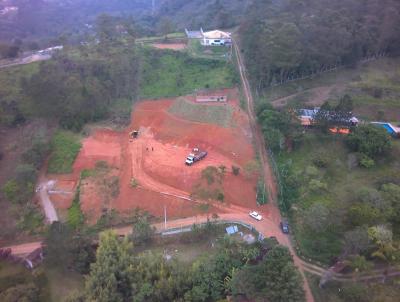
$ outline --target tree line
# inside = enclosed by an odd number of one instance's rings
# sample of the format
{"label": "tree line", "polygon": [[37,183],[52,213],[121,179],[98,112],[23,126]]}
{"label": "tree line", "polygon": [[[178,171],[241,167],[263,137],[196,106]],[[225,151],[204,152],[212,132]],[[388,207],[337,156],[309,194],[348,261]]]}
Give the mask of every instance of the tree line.
{"label": "tree line", "polygon": [[338,65],[350,65],[355,64],[362,58],[384,52],[390,55],[398,55],[400,47],[400,35],[398,30],[400,23],[400,2],[393,0],[365,0],[361,1],[355,0],[334,1],[324,0],[302,0],[264,1],[256,0],[251,5],[240,27],[240,33],[247,65],[254,83],[260,88],[281,82],[292,77],[300,77],[317,71],[331,68]]}
{"label": "tree line", "polygon": [[[134,253],[135,248],[131,240],[127,238],[120,240],[115,233],[108,231],[101,234],[99,246],[96,253],[96,261],[90,265],[89,273],[86,279],[84,292],[74,292],[67,301],[207,301],[221,301],[230,295],[236,302],[244,298],[256,301],[305,301],[303,292],[301,276],[294,266],[292,257],[287,248],[278,245],[269,239],[263,242],[249,245],[225,237],[217,242],[214,253],[200,257],[191,264],[182,262],[176,259],[170,259],[150,251],[139,254]],[[195,226],[193,236],[202,232],[199,228]],[[214,227],[211,223],[204,227],[204,232]],[[59,244],[55,247],[59,251]]]}

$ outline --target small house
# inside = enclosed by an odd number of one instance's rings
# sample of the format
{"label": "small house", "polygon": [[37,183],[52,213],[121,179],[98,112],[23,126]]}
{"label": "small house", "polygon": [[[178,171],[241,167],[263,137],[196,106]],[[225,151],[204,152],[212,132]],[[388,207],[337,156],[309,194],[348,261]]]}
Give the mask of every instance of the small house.
{"label": "small house", "polygon": [[34,269],[36,267],[42,262],[44,258],[43,253],[43,249],[40,247],[39,247],[26,256],[23,260],[23,264],[24,264],[26,268],[30,269]]}
{"label": "small house", "polygon": [[223,93],[219,92],[209,92],[205,91],[203,92],[198,92],[196,95],[196,102],[200,103],[213,102],[221,102],[226,103],[228,99],[227,95]]}
{"label": "small house", "polygon": [[231,33],[225,32],[218,30],[212,30],[214,31],[203,32],[203,38],[201,42],[202,46],[219,46],[230,45],[232,42],[231,37]]}
{"label": "small house", "polygon": [[185,33],[186,33],[188,39],[196,39],[200,40],[201,45],[206,46],[219,46],[230,45],[232,42],[231,33],[222,31],[220,30],[215,30],[204,32],[202,28],[200,28],[200,31],[191,31],[187,29],[185,29]]}

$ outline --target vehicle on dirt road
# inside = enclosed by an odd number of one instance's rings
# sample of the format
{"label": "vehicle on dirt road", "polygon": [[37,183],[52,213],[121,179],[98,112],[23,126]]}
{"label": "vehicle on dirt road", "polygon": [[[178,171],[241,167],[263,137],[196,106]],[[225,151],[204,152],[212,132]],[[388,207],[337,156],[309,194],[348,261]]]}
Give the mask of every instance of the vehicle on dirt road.
{"label": "vehicle on dirt road", "polygon": [[281,228],[283,233],[288,234],[289,232],[289,226],[287,222],[283,221],[281,223],[280,221],[280,226]]}
{"label": "vehicle on dirt road", "polygon": [[255,219],[259,221],[263,220],[262,219],[262,216],[257,212],[255,211],[253,211],[249,213],[250,216]]}
{"label": "vehicle on dirt road", "polygon": [[207,151],[200,151],[199,149],[195,148],[194,150],[193,148],[193,153],[190,153],[188,157],[186,159],[185,164],[189,166],[193,165],[194,163],[203,159],[208,155]]}

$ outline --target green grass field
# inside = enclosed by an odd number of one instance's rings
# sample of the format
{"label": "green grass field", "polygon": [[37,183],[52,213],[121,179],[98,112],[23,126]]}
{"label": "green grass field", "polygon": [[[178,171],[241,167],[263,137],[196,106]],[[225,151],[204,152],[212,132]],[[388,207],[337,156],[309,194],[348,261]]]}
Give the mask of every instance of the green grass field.
{"label": "green grass field", "polygon": [[186,100],[183,98],[178,98],[169,109],[169,112],[181,118],[196,122],[215,124],[225,127],[231,127],[233,122],[232,118],[233,110],[231,106],[212,106],[200,104],[195,104]]}
{"label": "green grass field", "polygon": [[81,145],[79,137],[71,132],[59,130],[55,134],[51,142],[51,149],[52,149],[49,161],[48,168],[48,173],[68,173],[72,172],[72,167],[76,157],[78,155]]}
{"label": "green grass field", "polygon": [[308,79],[290,83],[283,85],[269,88],[264,92],[265,98],[271,101],[288,96],[293,96],[289,101],[290,105],[295,107],[300,106],[313,106],[312,104],[307,105],[307,101],[318,98],[318,93],[312,93],[311,89],[320,89],[329,91],[327,100],[332,101],[334,104],[339,98],[345,94],[352,96],[355,107],[354,113],[362,119],[371,120],[382,119],[390,121],[396,120],[400,122],[399,118],[400,114],[400,87],[399,83],[400,73],[400,59],[389,58],[385,58],[367,63],[361,64],[356,68],[342,68],[336,71],[316,76],[314,79]]}
{"label": "green grass field", "polygon": [[143,98],[155,98],[179,96],[191,93],[199,89],[212,89],[226,87],[230,87],[236,84],[238,80],[237,75],[232,65],[221,61],[199,58],[194,58],[186,53],[166,50],[157,50],[146,47],[142,49],[142,76],[140,86],[141,91],[139,95]]}

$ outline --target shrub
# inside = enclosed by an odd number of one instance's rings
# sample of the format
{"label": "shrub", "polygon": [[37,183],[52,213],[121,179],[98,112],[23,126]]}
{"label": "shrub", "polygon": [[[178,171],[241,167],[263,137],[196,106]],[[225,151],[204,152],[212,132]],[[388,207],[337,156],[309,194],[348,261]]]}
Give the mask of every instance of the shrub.
{"label": "shrub", "polygon": [[3,186],[2,190],[5,196],[9,201],[13,202],[17,202],[17,197],[19,189],[19,187],[16,181],[14,180],[10,180]]}
{"label": "shrub", "polygon": [[319,192],[328,190],[327,189],[327,184],[316,179],[314,179],[309,182],[309,187],[310,191],[318,193]]}
{"label": "shrub", "polygon": [[207,179],[206,180],[209,186],[215,182],[215,179],[218,174],[218,170],[217,168],[212,166],[208,166],[201,172],[202,176],[203,179]]}
{"label": "shrub", "polygon": [[356,128],[354,132],[350,134],[347,138],[347,144],[351,150],[365,154],[369,157],[374,158],[384,154],[390,150],[392,146],[391,139],[388,133],[382,128],[371,125],[363,125]]}
{"label": "shrub", "polygon": [[43,163],[49,151],[49,145],[46,143],[42,141],[36,141],[29,150],[22,154],[22,157],[23,161],[34,166],[35,168],[39,169]]}
{"label": "shrub", "polygon": [[134,178],[132,178],[130,182],[130,186],[133,188],[135,188],[139,185],[138,181]]}
{"label": "shrub", "polygon": [[314,165],[319,168],[326,168],[328,166],[330,159],[326,154],[319,153],[314,156],[313,160],[312,160]]}
{"label": "shrub", "polygon": [[232,165],[232,173],[236,176],[238,176],[240,172],[240,168],[236,166]]}
{"label": "shrub", "polygon": [[217,200],[221,202],[223,202],[225,197],[224,198],[224,194],[221,192],[220,191],[217,195]]}
{"label": "shrub", "polygon": [[375,164],[375,161],[369,157],[365,155],[363,155],[360,160],[359,163],[360,166],[368,169],[372,168]]}

